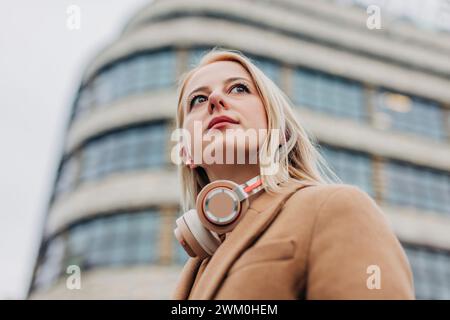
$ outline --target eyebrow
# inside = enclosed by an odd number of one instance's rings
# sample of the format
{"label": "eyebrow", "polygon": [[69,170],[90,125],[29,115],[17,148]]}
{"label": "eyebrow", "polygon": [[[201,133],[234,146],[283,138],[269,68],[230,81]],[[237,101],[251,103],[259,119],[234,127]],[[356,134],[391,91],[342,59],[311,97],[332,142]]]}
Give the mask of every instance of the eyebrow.
{"label": "eyebrow", "polygon": [[[249,79],[241,77],[232,77],[223,81],[223,84],[225,84],[238,80],[244,80],[248,82],[252,82]],[[187,97],[188,98],[194,94],[195,93],[199,91],[203,91],[208,89],[208,86],[202,86],[197,88],[192,91],[191,92]]]}

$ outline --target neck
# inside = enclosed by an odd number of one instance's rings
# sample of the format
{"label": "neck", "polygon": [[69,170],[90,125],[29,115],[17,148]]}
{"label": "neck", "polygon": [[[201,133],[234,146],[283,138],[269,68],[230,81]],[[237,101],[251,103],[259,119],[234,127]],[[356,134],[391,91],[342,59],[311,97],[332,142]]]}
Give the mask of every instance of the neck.
{"label": "neck", "polygon": [[205,167],[206,172],[210,182],[218,180],[230,180],[238,184],[242,184],[260,174],[260,169],[258,164],[223,164],[219,165],[213,165]]}

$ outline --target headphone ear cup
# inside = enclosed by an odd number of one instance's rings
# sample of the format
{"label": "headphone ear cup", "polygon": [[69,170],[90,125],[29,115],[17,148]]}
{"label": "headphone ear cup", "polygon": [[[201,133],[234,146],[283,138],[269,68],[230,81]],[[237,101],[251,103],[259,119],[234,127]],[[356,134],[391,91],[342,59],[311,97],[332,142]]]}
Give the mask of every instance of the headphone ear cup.
{"label": "headphone ear cup", "polygon": [[175,231],[175,235],[184,248],[191,257],[197,256],[203,259],[213,255],[221,243],[220,238],[204,227],[201,223],[195,209],[191,209],[182,216],[176,220],[177,228]]}
{"label": "headphone ear cup", "polygon": [[[188,254],[192,257],[199,257],[202,259],[208,257],[208,254],[199,243],[188,227],[184,218],[185,217],[180,217],[177,221],[178,230],[179,230],[180,238],[182,239],[181,243]],[[175,231],[176,236],[177,235],[177,231]]]}
{"label": "headphone ear cup", "polygon": [[[196,202],[197,216],[206,229],[213,231],[217,234],[224,234],[232,231],[248,209],[249,203],[247,198],[240,202],[239,201],[239,196],[232,190],[240,186],[234,182],[227,180],[217,180],[210,183],[203,188],[198,194]],[[227,213],[220,213],[221,209],[216,212],[217,207],[224,207],[223,203],[216,201],[212,206],[210,201],[209,207],[207,209],[207,204],[213,196],[230,194],[235,194],[235,197],[227,195],[228,200],[234,198],[236,207],[236,213],[232,220],[225,222],[216,221],[227,216]],[[217,218],[215,222],[211,218],[211,216]],[[224,206],[227,207],[232,207],[229,203]]]}
{"label": "headphone ear cup", "polygon": [[216,234],[212,232],[204,226],[199,218],[197,211],[194,208],[184,214],[185,221],[188,227],[193,235],[204,251],[208,253],[209,256],[212,256],[222,242],[220,238]]}
{"label": "headphone ear cup", "polygon": [[186,225],[183,223],[185,222],[180,222],[180,218],[182,220],[180,217],[176,222],[176,228],[174,229],[174,233],[175,237],[181,245],[185,250],[190,257],[196,257],[196,254],[188,243],[183,235],[182,229],[185,229],[185,226],[184,227],[180,226],[181,224]]}

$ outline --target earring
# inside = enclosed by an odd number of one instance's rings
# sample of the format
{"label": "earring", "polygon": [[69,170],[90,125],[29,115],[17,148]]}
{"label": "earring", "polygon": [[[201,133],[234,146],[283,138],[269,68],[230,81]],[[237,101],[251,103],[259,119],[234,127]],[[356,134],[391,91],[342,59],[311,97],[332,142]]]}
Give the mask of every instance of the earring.
{"label": "earring", "polygon": [[191,158],[188,156],[186,163],[189,167],[190,169],[194,169],[196,166],[193,162],[192,158]]}
{"label": "earring", "polygon": [[190,169],[194,169],[196,167],[191,158],[188,157],[187,162],[186,160],[186,164]]}

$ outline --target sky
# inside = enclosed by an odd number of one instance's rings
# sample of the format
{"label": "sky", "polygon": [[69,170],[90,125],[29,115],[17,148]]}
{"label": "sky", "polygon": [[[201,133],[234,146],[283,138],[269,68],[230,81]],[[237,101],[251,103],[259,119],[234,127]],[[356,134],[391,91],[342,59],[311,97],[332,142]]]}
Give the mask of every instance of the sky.
{"label": "sky", "polygon": [[[129,18],[150,0],[28,0],[0,1],[0,189],[0,299],[25,299],[40,240],[44,217],[51,191],[52,183],[61,153],[64,133],[72,101],[85,67],[101,49],[116,38]],[[71,30],[66,24],[70,14],[66,11],[71,4],[80,7],[80,29]]]}

